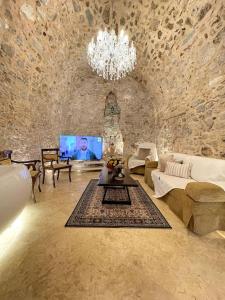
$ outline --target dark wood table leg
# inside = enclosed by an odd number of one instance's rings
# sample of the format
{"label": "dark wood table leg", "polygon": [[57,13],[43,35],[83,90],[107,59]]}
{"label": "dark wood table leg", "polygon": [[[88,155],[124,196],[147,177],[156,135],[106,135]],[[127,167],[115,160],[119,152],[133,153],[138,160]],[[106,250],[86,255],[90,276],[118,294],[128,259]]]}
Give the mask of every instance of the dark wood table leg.
{"label": "dark wood table leg", "polygon": [[32,193],[34,202],[36,202],[35,194],[34,190],[36,179],[36,177],[32,177]]}
{"label": "dark wood table leg", "polygon": [[70,167],[69,170],[69,180],[71,183],[71,168],[73,167]]}
{"label": "dark wood table leg", "polygon": [[131,201],[129,191],[129,189],[127,185],[125,188],[127,192],[129,205],[131,205]]}
{"label": "dark wood table leg", "polygon": [[43,167],[43,179],[42,183],[44,184],[45,180],[45,169]]}
{"label": "dark wood table leg", "polygon": [[53,170],[52,173],[53,185],[55,189],[55,170]]}
{"label": "dark wood table leg", "polygon": [[38,186],[39,192],[41,192],[41,173],[37,176],[39,177],[39,181]]}
{"label": "dark wood table leg", "polygon": [[103,204],[107,203],[107,201],[105,201],[105,197],[107,192],[107,187],[104,187],[104,193],[102,203]]}

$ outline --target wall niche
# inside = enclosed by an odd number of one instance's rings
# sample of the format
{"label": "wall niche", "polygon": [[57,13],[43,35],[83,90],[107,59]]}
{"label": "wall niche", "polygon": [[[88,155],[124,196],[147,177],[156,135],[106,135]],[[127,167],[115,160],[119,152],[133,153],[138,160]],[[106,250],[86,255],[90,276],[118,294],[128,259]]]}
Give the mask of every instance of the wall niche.
{"label": "wall niche", "polygon": [[123,154],[123,139],[122,134],[120,128],[120,118],[121,110],[118,104],[116,95],[114,92],[110,91],[106,98],[105,104],[104,117],[104,131],[103,135],[104,139],[104,148],[106,152],[109,147],[113,142],[115,149],[115,153],[121,155]]}

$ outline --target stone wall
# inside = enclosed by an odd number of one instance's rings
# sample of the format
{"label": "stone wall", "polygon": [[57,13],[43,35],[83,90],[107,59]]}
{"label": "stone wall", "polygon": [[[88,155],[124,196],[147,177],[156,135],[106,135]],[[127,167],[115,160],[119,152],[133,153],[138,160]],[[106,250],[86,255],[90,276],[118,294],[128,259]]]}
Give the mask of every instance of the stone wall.
{"label": "stone wall", "polygon": [[[113,12],[111,8],[111,1],[104,0],[94,1],[69,0],[65,1],[53,0],[20,0],[14,1],[0,0],[0,77],[1,81],[0,92],[0,131],[0,148],[12,148],[16,157],[38,157],[42,146],[57,146],[59,133],[102,134],[105,99],[110,90],[115,91],[121,111],[121,129],[124,140],[125,152],[131,152],[133,142],[149,139],[156,140],[160,152],[168,150],[217,157],[225,157],[225,40],[225,5],[223,0],[161,0],[113,1]],[[113,27],[117,29],[124,28],[137,47],[138,61],[137,67],[130,77],[117,83],[106,82],[94,74],[87,64],[86,53],[87,44],[99,29]]]}
{"label": "stone wall", "polygon": [[14,158],[24,158],[39,157],[41,146],[55,146],[57,142],[59,134],[63,125],[63,119],[62,112],[63,106],[62,99],[67,98],[69,93],[67,75],[64,71],[67,66],[67,51],[62,37],[64,34],[63,27],[59,34],[59,21],[55,23],[52,21],[57,17],[49,10],[42,13],[42,1],[26,1],[2,1],[0,9],[0,38],[1,42],[0,53],[0,76],[1,80],[0,95],[1,112],[0,125],[1,130],[0,143],[0,148],[8,148],[14,150]]}
{"label": "stone wall", "polygon": [[[136,76],[147,88],[153,100],[156,120],[155,134],[157,138],[158,149],[162,152],[167,150],[221,158],[225,158],[225,78],[225,0],[201,0],[191,1],[179,0],[144,1],[124,1],[124,8],[120,11],[124,25],[128,27],[138,48],[139,60]],[[129,13],[130,19],[125,15]]]}
{"label": "stone wall", "polygon": [[69,0],[65,1],[46,0],[10,1],[0,1],[0,68],[1,84],[0,88],[1,106],[1,113],[0,126],[1,130],[0,143],[0,148],[8,148],[13,150],[14,158],[24,158],[39,157],[41,147],[54,147],[58,145],[59,135],[64,133],[102,135],[104,128],[104,107],[107,94],[113,89],[117,95],[119,104],[121,108],[121,129],[123,133],[125,151],[131,151],[134,143],[143,139],[152,139],[154,119],[148,95],[142,85],[132,78],[128,78],[118,83],[106,82],[93,73],[87,63],[86,54],[87,44],[98,29],[107,25],[108,21],[108,11],[102,8],[105,1],[94,2]]}
{"label": "stone wall", "polygon": [[117,82],[112,83],[98,78],[95,74],[92,74],[84,80],[82,78],[78,81],[72,81],[71,97],[67,101],[64,113],[66,117],[66,124],[63,133],[67,134],[96,135],[104,135],[105,118],[104,115],[106,98],[111,91],[117,96],[117,102],[121,110],[119,123],[124,145],[124,154],[133,153],[135,146],[134,144],[140,141],[150,141],[154,140],[154,130],[155,124],[153,108],[147,92],[137,81],[130,77]]}

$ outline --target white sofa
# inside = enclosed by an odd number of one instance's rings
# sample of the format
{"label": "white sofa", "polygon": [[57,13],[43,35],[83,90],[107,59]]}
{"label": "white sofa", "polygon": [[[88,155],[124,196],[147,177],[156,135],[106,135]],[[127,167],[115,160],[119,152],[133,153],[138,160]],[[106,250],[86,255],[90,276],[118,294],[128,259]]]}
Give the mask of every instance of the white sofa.
{"label": "white sofa", "polygon": [[215,184],[219,186],[225,191],[225,160],[216,159],[197,156],[193,156],[185,154],[175,153],[168,153],[173,155],[175,160],[182,161],[185,163],[191,163],[191,175],[189,179],[167,175],[163,172],[160,172],[159,169],[154,170],[151,174],[154,185],[155,191],[155,196],[158,198],[162,197],[168,193],[171,190],[175,188],[185,189],[188,183],[193,182],[207,182]]}
{"label": "white sofa", "polygon": [[172,211],[183,221],[187,228],[200,235],[208,233],[217,230],[225,230],[225,160],[216,159],[175,153],[169,153],[174,155],[175,160],[181,160],[185,163],[190,162],[192,166],[191,171],[191,175],[188,179],[167,175],[163,172],[160,172],[157,166],[157,162],[150,161],[146,161],[145,170],[145,181],[151,188],[155,190],[155,196],[167,202]]}

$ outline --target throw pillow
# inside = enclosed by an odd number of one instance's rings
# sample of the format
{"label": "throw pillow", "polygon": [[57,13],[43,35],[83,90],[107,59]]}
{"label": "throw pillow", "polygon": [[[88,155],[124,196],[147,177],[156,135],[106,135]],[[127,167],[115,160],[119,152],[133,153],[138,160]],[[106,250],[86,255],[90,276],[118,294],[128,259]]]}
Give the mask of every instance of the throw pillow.
{"label": "throw pillow", "polygon": [[137,158],[141,160],[145,160],[145,159],[150,153],[150,149],[143,148],[139,148],[138,151],[138,153]]}
{"label": "throw pillow", "polygon": [[174,162],[167,162],[165,170],[165,174],[168,175],[176,176],[177,177],[188,178],[190,177],[190,173],[191,165],[188,163],[184,163],[182,164]]}
{"label": "throw pillow", "polygon": [[181,164],[185,163],[184,162],[183,160],[179,160],[175,159],[175,162]]}
{"label": "throw pillow", "polygon": [[164,172],[166,167],[166,163],[169,161],[174,161],[174,157],[173,154],[162,154],[164,155],[160,155],[159,158],[159,162],[158,167],[161,172]]}

